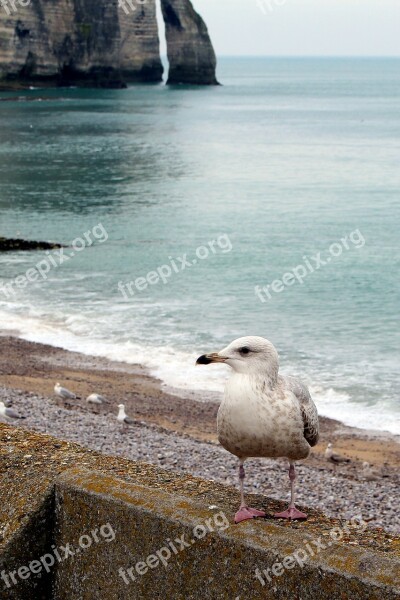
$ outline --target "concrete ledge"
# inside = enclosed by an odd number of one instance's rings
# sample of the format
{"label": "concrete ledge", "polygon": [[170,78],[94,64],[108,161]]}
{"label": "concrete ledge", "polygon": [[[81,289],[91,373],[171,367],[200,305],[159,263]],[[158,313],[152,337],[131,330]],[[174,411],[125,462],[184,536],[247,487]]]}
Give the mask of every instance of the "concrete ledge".
{"label": "concrete ledge", "polygon": [[[332,541],[332,527],[345,529],[346,524],[311,510],[309,521],[301,523],[290,523],[265,519],[232,525],[233,513],[237,507],[238,493],[236,489],[148,465],[100,454],[70,443],[22,429],[0,424],[0,574],[4,571],[5,579],[0,578],[0,600],[80,600],[169,599],[256,600],[260,598],[353,600],[364,599],[390,600],[400,597],[400,539],[381,531],[347,531],[340,542]],[[283,504],[259,495],[249,496],[249,501],[270,514],[283,508]],[[14,573],[15,584],[5,586],[10,573]],[[287,562],[297,552],[298,561]],[[306,548],[310,557],[303,561]]]}
{"label": "concrete ledge", "polygon": [[[114,478],[77,469],[65,473],[56,484],[56,544],[66,540],[78,540],[82,533],[110,523],[116,538],[106,543],[100,552],[100,545],[94,545],[72,558],[61,563],[57,570],[55,596],[59,600],[75,598],[140,599],[168,598],[175,599],[260,598],[344,599],[392,599],[400,597],[400,590],[395,587],[395,569],[400,577],[400,561],[355,547],[333,544],[309,560],[301,569],[298,564],[264,585],[255,577],[255,569],[265,570],[304,546],[305,539],[311,542],[311,537],[266,521],[252,521],[233,526],[221,508],[209,509],[188,498],[124,482]],[[175,553],[169,544],[180,539],[189,545]],[[133,570],[134,582],[128,572],[131,566]],[[167,561],[167,554],[163,549],[172,549]],[[164,553],[165,565],[159,559]],[[118,573],[122,567],[125,577]],[[200,540],[195,536],[205,534]]]}

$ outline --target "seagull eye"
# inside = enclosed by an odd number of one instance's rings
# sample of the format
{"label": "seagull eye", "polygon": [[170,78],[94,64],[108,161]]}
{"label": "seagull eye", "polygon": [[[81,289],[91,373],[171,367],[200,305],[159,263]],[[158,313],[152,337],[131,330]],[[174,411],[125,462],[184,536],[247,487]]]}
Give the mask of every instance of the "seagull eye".
{"label": "seagull eye", "polygon": [[246,355],[250,353],[250,349],[247,347],[242,347],[239,351],[241,352],[239,353]]}

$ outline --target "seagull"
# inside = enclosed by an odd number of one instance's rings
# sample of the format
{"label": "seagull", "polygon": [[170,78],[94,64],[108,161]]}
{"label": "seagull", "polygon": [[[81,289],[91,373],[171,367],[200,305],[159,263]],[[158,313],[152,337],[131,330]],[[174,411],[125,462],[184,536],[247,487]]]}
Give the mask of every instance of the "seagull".
{"label": "seagull", "polygon": [[325,457],[328,462],[332,463],[334,467],[334,471],[336,472],[337,465],[344,463],[350,463],[351,461],[349,458],[343,457],[333,452],[333,445],[332,443],[328,443],[328,445],[325,451]]}
{"label": "seagull", "polygon": [[24,419],[25,417],[20,415],[15,411],[11,408],[6,407],[4,402],[0,400],[0,422],[9,423],[11,423],[19,419]]}
{"label": "seagull", "polygon": [[76,395],[74,393],[67,389],[63,387],[57,382],[55,386],[54,387],[54,391],[57,396],[65,400],[68,399],[76,399]]}
{"label": "seagull", "polygon": [[232,368],[233,372],[225,387],[224,397],[218,411],[217,424],[219,441],[224,448],[239,459],[239,475],[241,502],[239,510],[235,516],[235,523],[257,517],[266,516],[264,512],[248,507],[244,498],[245,460],[250,457],[287,458],[289,462],[289,474],[291,489],[290,505],[286,511],[274,514],[274,518],[297,519],[307,519],[307,515],[295,508],[295,461],[307,458],[311,448],[317,444],[319,433],[319,423],[317,410],[306,387],[297,379],[279,375],[279,356],[273,344],[263,337],[248,336],[237,339],[219,352],[200,356],[195,364],[225,363]]}
{"label": "seagull", "polygon": [[372,468],[369,462],[365,461],[364,460],[362,467],[363,467],[362,472],[362,476],[365,481],[378,481],[380,478],[381,473],[375,469]]}
{"label": "seagull", "polygon": [[133,424],[133,421],[127,416],[125,412],[125,408],[124,404],[119,404],[118,407],[119,411],[117,417],[117,421],[122,424],[122,430],[125,431],[127,426]]}
{"label": "seagull", "polygon": [[103,396],[102,396],[96,393],[91,393],[86,399],[86,400],[89,404],[100,405],[107,401],[106,400]]}

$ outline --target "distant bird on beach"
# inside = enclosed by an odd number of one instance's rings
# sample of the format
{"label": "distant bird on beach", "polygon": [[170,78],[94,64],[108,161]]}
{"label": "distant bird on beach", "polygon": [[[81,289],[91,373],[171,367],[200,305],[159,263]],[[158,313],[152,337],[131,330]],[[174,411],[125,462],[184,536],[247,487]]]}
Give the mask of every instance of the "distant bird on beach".
{"label": "distant bird on beach", "polygon": [[86,399],[87,403],[92,406],[93,406],[94,412],[98,414],[100,411],[100,406],[104,404],[103,403],[107,402],[105,398],[102,396],[96,393],[91,393]]}
{"label": "distant bird on beach", "polygon": [[122,426],[122,431],[126,431],[128,425],[129,425],[133,424],[133,420],[128,417],[125,412],[125,408],[124,404],[119,404],[118,407],[119,411],[117,416],[117,420]]}
{"label": "distant bird on beach", "polygon": [[57,396],[65,400],[72,399],[76,399],[76,395],[72,392],[66,388],[62,387],[58,381],[54,387],[54,391]]}
{"label": "distant bird on beach", "polygon": [[341,464],[347,464],[351,462],[351,459],[342,456],[335,453],[334,454],[333,448],[333,444],[329,443],[325,451],[325,457],[327,461],[334,465],[334,470],[336,473],[337,466]]}
{"label": "distant bird on beach", "polygon": [[382,474],[382,473],[377,470],[372,468],[369,462],[365,461],[362,466],[362,474],[361,472],[362,478],[366,481],[377,481],[381,478]]}
{"label": "distant bird on beach", "polygon": [[241,499],[241,505],[235,516],[236,523],[252,518],[265,516],[265,512],[248,507],[244,498],[245,460],[250,457],[287,458],[289,462],[289,473],[291,492],[290,505],[286,511],[274,514],[275,518],[296,519],[306,519],[307,515],[295,508],[295,461],[307,458],[312,447],[316,445],[319,437],[319,423],[317,410],[306,387],[297,379],[279,375],[279,359],[277,351],[271,342],[261,337],[250,336],[237,339],[220,352],[203,355],[197,360],[197,364],[225,363],[233,369],[232,375],[226,384],[224,398],[220,406],[217,419],[218,437],[222,446],[239,459],[239,476]]}
{"label": "distant bird on beach", "polygon": [[86,401],[90,404],[98,405],[102,405],[103,403],[107,402],[105,398],[102,396],[96,393],[91,393],[86,399]]}
{"label": "distant bird on beach", "polygon": [[25,417],[20,415],[15,411],[12,408],[6,407],[4,402],[0,400],[0,422],[7,423],[11,423],[20,419],[24,419]]}

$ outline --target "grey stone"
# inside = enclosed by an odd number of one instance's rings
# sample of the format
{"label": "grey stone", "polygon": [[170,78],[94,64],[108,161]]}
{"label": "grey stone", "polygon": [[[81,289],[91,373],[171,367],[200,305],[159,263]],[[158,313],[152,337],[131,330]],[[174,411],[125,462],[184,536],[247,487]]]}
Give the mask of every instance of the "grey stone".
{"label": "grey stone", "polygon": [[[156,16],[156,0],[148,0],[140,3],[133,1],[133,11],[126,2],[127,13],[116,1],[102,0],[31,0],[25,7],[15,0],[13,10],[11,0],[5,0],[0,9],[0,89],[26,87],[33,84],[48,86],[60,85],[65,86],[71,85],[119,88],[130,82],[158,82],[162,80],[163,68],[160,57],[158,28]],[[180,82],[202,84],[216,83],[215,73],[216,59],[204,22],[194,10],[189,0],[163,2],[164,16],[166,20],[168,49],[171,65],[170,82]]]}
{"label": "grey stone", "polygon": [[201,17],[194,9],[190,0],[161,0],[162,11],[166,27],[167,51],[170,66],[169,71],[168,84],[188,84],[217,85],[216,72],[216,57],[206,25]]}

